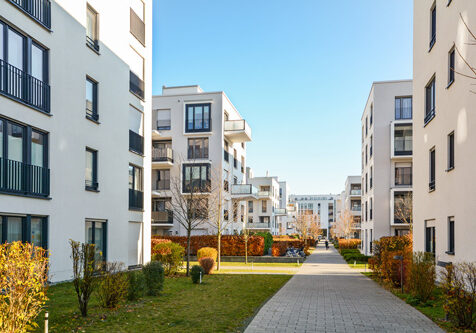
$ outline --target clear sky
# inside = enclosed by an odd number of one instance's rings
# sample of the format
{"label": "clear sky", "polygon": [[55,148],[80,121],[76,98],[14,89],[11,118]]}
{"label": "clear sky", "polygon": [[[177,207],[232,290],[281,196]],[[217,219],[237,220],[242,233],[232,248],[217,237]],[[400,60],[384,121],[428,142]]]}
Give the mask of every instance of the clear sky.
{"label": "clear sky", "polygon": [[205,91],[224,91],[252,128],[253,141],[248,144],[247,160],[257,177],[267,172],[287,181],[293,194],[322,193],[340,193],[343,189],[346,176],[360,174],[361,149],[360,145],[361,115],[373,81],[407,79],[412,77],[412,0],[154,0],[153,93],[160,94],[162,86],[199,84]]}

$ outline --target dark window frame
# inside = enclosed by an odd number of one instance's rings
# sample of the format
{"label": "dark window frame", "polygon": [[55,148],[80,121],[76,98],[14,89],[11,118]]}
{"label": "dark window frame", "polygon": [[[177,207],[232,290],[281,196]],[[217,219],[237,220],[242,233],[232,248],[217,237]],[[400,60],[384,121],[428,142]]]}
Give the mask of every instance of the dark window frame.
{"label": "dark window frame", "polygon": [[29,1],[7,0],[22,11],[33,20],[50,32],[51,32],[51,0],[40,0],[41,5],[36,4],[36,6],[32,6]]}
{"label": "dark window frame", "polygon": [[[189,188],[192,184],[192,170],[191,168],[196,167],[201,167],[199,172],[200,176],[198,187],[198,191],[194,191],[194,193],[207,193],[210,191],[211,179],[211,167],[210,163],[186,163],[188,164],[183,164],[182,169],[182,193],[191,193],[191,188]],[[186,176],[186,172],[187,168],[190,168],[190,180],[190,184],[187,184]],[[202,168],[206,168],[206,172],[207,178],[205,179],[201,179],[202,172]]]}
{"label": "dark window frame", "polygon": [[[211,103],[202,103],[198,104],[186,104],[185,111],[185,133],[206,132],[211,132],[212,130],[212,123],[211,114],[212,112]],[[208,114],[208,128],[204,128],[204,124],[201,129],[196,129],[194,113],[196,113],[194,111],[196,107],[202,107],[202,124],[206,123],[205,122],[205,119],[203,114],[204,112],[204,107],[206,107],[207,105],[209,111]],[[188,126],[190,116],[192,116],[192,125],[193,123],[191,130]]]}
{"label": "dark window frame", "polygon": [[446,252],[446,254],[453,255],[455,255],[455,221],[454,217],[448,217],[448,249]]}
{"label": "dark window frame", "polygon": [[448,88],[454,83],[455,79],[455,65],[456,61],[455,52],[455,47],[453,44],[453,46],[448,53],[448,81],[447,88]]}
{"label": "dark window frame", "polygon": [[8,217],[21,217],[22,228],[21,233],[22,233],[21,242],[31,242],[31,218],[41,218],[42,227],[41,225],[42,233],[42,241],[41,247],[47,251],[49,243],[48,240],[48,228],[49,220],[48,216],[34,215],[29,214],[22,216],[16,216],[5,214],[0,215],[1,225],[1,231],[0,244],[4,244],[7,240],[8,230]]}
{"label": "dark window frame", "polygon": [[103,262],[106,262],[107,260],[108,237],[108,222],[106,221],[101,220],[87,219],[86,224],[87,222],[91,223],[92,227],[92,242],[87,244],[96,244],[96,240],[95,239],[96,233],[95,231],[96,227],[96,223],[101,223],[103,226],[102,231],[103,229],[104,245],[104,249],[102,253],[102,258],[101,258]]}
{"label": "dark window frame", "polygon": [[[209,157],[209,137],[195,137],[191,138],[188,138],[187,143],[188,147],[187,152],[187,158],[190,159],[208,159]],[[195,141],[201,141],[201,148],[198,153],[197,153]],[[206,143],[206,150],[205,147],[205,141]]]}
{"label": "dark window frame", "polygon": [[455,167],[455,135],[454,137],[455,132],[453,130],[447,137],[447,145],[448,149],[447,154],[447,170],[445,171],[450,171],[454,169]]}
{"label": "dark window frame", "polygon": [[430,34],[429,51],[431,51],[433,47],[436,42],[436,35],[437,25],[436,27],[437,21],[436,23],[437,18],[436,5],[436,1],[435,1],[432,6],[430,10]]}
{"label": "dark window frame", "polygon": [[86,3],[86,20],[90,11],[94,15],[95,19],[95,30],[93,34],[94,39],[88,36],[86,27],[86,45],[95,52],[98,53],[100,49],[99,44],[99,14],[97,10],[88,3]]}
{"label": "dark window frame", "polygon": [[[128,186],[129,194],[129,210],[142,211],[144,207],[144,191],[143,193],[144,185],[144,173],[143,168],[134,164],[129,163],[128,172],[128,177],[131,177],[131,169],[132,171],[132,185],[129,180]],[[138,172],[139,176],[139,185],[136,181],[136,176]]]}
{"label": "dark window frame", "polygon": [[435,147],[434,147],[430,149],[429,154],[429,190],[430,192],[435,190],[436,186],[436,152]]}
{"label": "dark window frame", "polygon": [[93,121],[94,122],[98,122],[99,118],[98,109],[98,82],[89,76],[86,76],[86,84],[89,82],[92,86],[93,91],[92,92],[93,99],[92,102],[92,110],[87,109],[87,102],[86,105],[86,118]]}
{"label": "dark window frame", "polygon": [[88,147],[86,147],[85,151],[92,153],[92,179],[90,183],[88,183],[86,179],[85,182],[85,190],[89,191],[98,192],[99,185],[98,184],[98,150]]}
{"label": "dark window frame", "polygon": [[425,126],[435,117],[436,113],[436,75],[433,75],[433,76],[425,87],[425,109],[424,126]]}
{"label": "dark window frame", "polygon": [[436,230],[434,226],[430,227],[426,226],[425,229],[425,252],[435,254],[436,252]]}
{"label": "dark window frame", "polygon": [[[395,112],[394,117],[395,115],[395,120],[409,120],[413,119],[413,97],[411,96],[397,96],[399,97],[395,97]],[[403,101],[407,99],[411,99],[410,108],[411,108],[410,113],[411,113],[410,117],[404,117],[403,114],[404,114],[403,109]],[[397,99],[399,102],[399,106],[400,106],[397,110]]]}

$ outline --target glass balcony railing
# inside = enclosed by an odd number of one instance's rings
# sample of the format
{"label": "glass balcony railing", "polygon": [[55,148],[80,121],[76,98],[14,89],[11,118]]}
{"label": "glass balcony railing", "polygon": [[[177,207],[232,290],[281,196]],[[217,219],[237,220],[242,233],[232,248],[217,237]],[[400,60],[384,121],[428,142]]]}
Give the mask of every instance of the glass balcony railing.
{"label": "glass balcony railing", "polygon": [[239,120],[229,120],[225,121],[224,126],[224,131],[225,135],[234,141],[239,142],[251,141],[251,129],[247,123],[243,118]]}
{"label": "glass balcony railing", "polygon": [[233,184],[231,187],[231,193],[234,195],[257,195],[258,191],[257,188],[250,184]]}

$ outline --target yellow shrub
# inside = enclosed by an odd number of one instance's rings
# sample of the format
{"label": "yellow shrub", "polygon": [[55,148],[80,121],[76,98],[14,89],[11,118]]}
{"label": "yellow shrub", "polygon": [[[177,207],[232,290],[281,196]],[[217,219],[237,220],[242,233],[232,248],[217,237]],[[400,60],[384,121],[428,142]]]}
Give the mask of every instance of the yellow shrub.
{"label": "yellow shrub", "polygon": [[200,260],[201,258],[208,257],[213,258],[216,262],[217,260],[217,251],[215,248],[207,247],[202,247],[204,248],[200,248],[197,252],[197,260]]}
{"label": "yellow shrub", "polygon": [[0,245],[0,332],[26,332],[28,327],[36,327],[37,325],[34,321],[41,310],[47,299],[46,292],[48,265],[48,259],[45,251],[28,243],[14,242]]}

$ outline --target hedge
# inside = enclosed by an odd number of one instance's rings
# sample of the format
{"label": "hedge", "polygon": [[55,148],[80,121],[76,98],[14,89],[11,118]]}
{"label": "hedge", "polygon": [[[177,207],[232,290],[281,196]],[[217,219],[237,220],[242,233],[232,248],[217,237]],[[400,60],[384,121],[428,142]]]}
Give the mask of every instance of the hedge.
{"label": "hedge", "polygon": [[361,240],[359,239],[339,239],[338,244],[339,245],[338,248],[341,249],[357,249],[360,244],[361,244]]}
{"label": "hedge", "polygon": [[[245,256],[245,242],[243,236],[239,235],[223,235],[221,238],[221,256]],[[198,250],[201,248],[206,247],[218,248],[217,243],[217,235],[204,235],[200,236],[191,236],[191,255],[196,255]],[[264,252],[264,238],[261,236],[250,236],[248,239],[248,256],[262,256]],[[154,236],[153,240],[157,239],[168,240],[181,245],[185,248],[185,254],[187,250],[187,237],[183,236]]]}
{"label": "hedge", "polygon": [[272,247],[272,255],[275,256],[281,256],[285,255],[286,251],[289,247],[299,248],[304,248],[304,242],[301,240],[291,239],[287,240],[274,240]]}

